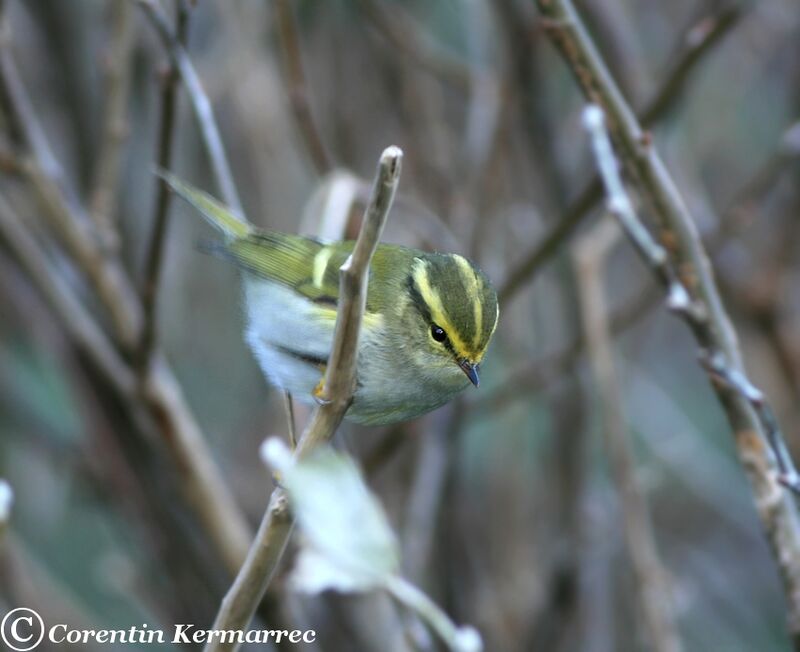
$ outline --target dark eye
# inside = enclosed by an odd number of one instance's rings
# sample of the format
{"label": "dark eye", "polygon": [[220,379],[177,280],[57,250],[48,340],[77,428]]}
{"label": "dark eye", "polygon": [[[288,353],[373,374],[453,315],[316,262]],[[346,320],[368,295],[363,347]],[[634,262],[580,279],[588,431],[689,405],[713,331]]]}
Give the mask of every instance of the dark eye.
{"label": "dark eye", "polygon": [[438,342],[444,342],[447,338],[447,334],[442,328],[435,324],[432,324],[431,329],[431,335],[434,340]]}

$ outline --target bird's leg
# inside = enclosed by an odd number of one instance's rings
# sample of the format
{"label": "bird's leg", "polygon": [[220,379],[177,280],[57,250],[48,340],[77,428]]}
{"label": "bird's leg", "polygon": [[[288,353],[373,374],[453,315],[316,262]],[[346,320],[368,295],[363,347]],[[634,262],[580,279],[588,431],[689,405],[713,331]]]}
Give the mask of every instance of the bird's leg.
{"label": "bird's leg", "polygon": [[297,444],[295,420],[292,397],[290,392],[286,391],[284,393],[284,406],[287,420],[289,435],[289,442],[293,452],[296,448]]}

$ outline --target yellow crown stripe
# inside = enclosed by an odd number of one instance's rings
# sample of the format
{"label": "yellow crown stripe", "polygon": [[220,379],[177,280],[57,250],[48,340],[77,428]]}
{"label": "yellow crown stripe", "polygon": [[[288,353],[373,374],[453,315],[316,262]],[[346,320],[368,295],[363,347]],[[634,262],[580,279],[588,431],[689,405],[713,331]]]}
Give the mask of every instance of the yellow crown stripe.
{"label": "yellow crown stripe", "polygon": [[456,254],[451,254],[458,267],[462,277],[467,296],[469,297],[473,304],[474,326],[475,328],[472,345],[473,350],[477,351],[480,345],[481,341],[483,325],[483,311],[482,298],[476,274],[472,266],[466,259],[461,256]]}
{"label": "yellow crown stripe", "polygon": [[446,332],[457,355],[461,357],[470,357],[472,353],[447,317],[440,295],[430,284],[428,272],[428,266],[424,260],[417,258],[414,263],[412,277],[418,290],[430,312],[432,320]]}

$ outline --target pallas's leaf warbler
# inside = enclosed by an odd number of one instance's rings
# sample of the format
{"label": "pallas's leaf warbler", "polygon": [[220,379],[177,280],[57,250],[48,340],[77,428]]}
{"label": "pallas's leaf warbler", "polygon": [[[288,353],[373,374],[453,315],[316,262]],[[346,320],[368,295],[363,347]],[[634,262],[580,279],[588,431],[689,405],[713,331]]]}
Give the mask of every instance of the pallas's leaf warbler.
{"label": "pallas's leaf warbler", "polygon": [[[359,340],[356,392],[346,417],[362,424],[387,424],[412,418],[443,405],[470,384],[479,386],[478,368],[498,322],[497,294],[482,271],[458,254],[429,253],[402,246],[379,244],[370,265],[366,307]],[[354,241],[325,243],[313,238],[258,229],[239,219],[212,197],[165,173],[166,182],[226,236],[218,251],[242,269],[247,322],[245,338],[268,380],[301,401],[311,402],[322,377],[332,344],[339,289],[339,269],[353,249]]]}

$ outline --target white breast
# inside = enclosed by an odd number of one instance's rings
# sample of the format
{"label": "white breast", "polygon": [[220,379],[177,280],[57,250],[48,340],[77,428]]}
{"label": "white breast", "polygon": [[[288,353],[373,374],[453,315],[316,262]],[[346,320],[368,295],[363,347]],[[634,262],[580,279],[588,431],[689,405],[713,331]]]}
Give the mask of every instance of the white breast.
{"label": "white breast", "polygon": [[259,279],[247,279],[244,284],[247,317],[248,321],[245,338],[252,350],[263,372],[272,383],[303,401],[311,401],[311,394],[321,377],[321,369],[287,352],[293,352],[309,357],[327,360],[330,350],[335,320],[320,315],[319,307],[285,286]]}

